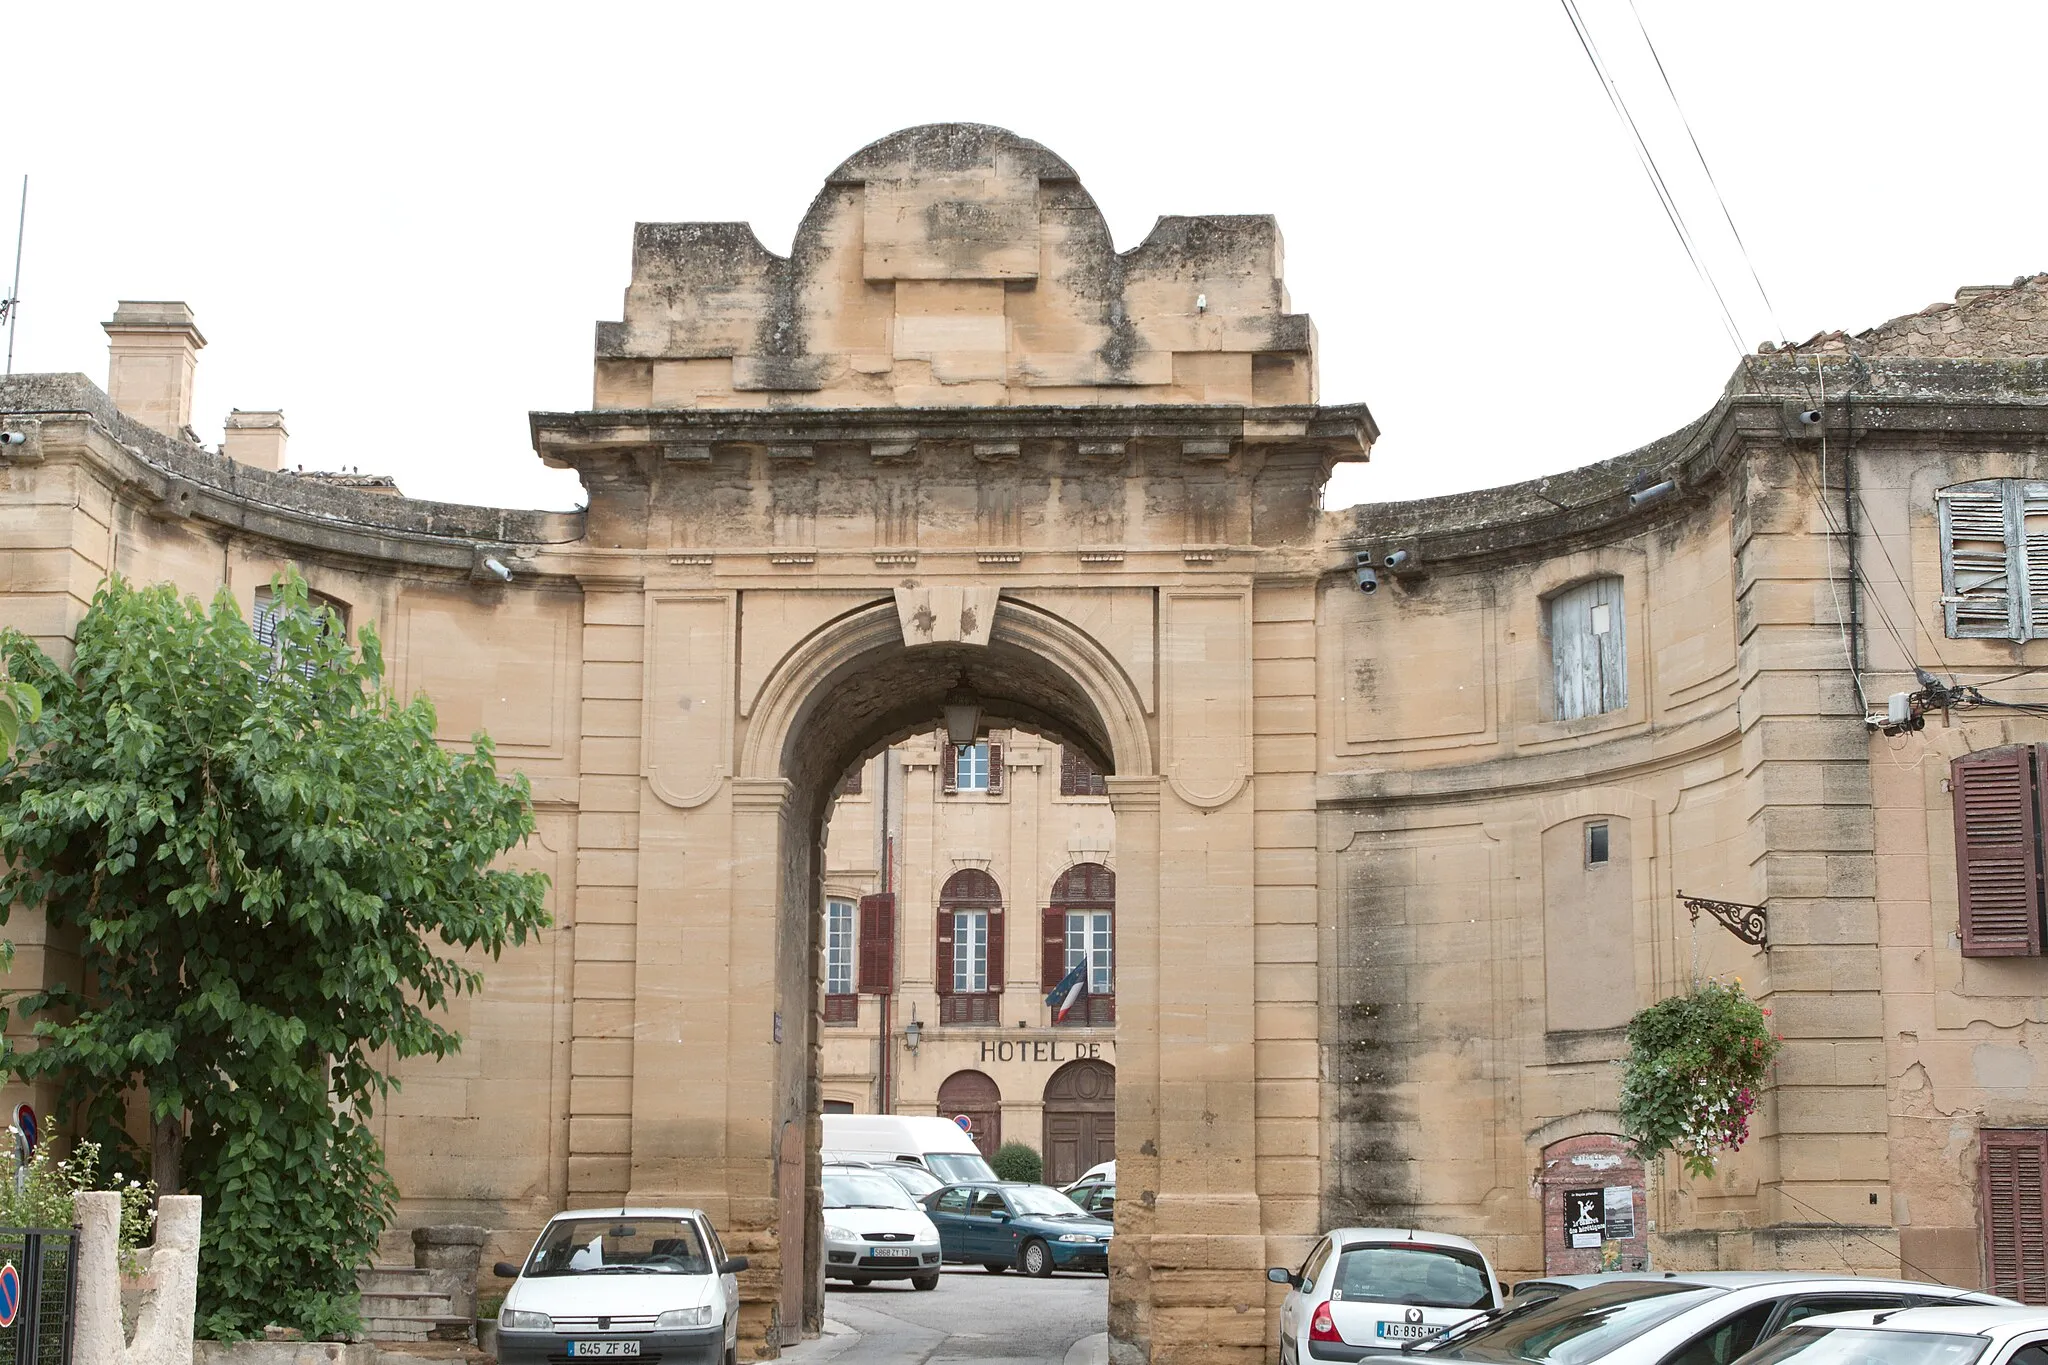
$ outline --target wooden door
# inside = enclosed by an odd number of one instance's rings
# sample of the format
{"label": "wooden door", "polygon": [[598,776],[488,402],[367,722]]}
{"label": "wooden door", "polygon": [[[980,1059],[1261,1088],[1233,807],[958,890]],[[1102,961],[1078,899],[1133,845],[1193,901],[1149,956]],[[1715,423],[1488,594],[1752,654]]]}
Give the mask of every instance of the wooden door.
{"label": "wooden door", "polygon": [[972,1069],[951,1074],[940,1086],[938,1096],[940,1115],[956,1123],[962,1116],[969,1120],[969,1132],[982,1156],[992,1160],[1002,1141],[1001,1124],[1002,1112],[1000,1090],[995,1081],[984,1073]]}
{"label": "wooden door", "polygon": [[1044,1094],[1044,1136],[1045,1182],[1056,1186],[1070,1183],[1095,1164],[1112,1159],[1115,1154],[1115,1068],[1098,1060],[1079,1060],[1059,1069],[1049,1081]]}

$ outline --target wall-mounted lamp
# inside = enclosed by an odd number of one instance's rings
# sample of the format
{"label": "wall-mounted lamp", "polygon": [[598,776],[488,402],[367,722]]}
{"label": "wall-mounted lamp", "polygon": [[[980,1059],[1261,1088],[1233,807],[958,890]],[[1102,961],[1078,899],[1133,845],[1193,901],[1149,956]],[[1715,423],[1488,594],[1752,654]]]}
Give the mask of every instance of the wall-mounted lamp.
{"label": "wall-mounted lamp", "polygon": [[917,1053],[921,1045],[923,1024],[914,1015],[904,1026],[903,1037],[906,1048],[913,1054]]}
{"label": "wall-mounted lamp", "polygon": [[943,701],[943,710],[949,742],[958,747],[975,744],[980,727],[982,708],[978,696],[970,689],[964,670]]}

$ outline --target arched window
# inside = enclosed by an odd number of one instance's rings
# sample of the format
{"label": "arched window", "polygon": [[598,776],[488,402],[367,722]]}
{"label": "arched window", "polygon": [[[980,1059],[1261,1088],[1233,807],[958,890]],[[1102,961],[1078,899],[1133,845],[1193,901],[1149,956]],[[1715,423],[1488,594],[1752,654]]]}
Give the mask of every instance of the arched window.
{"label": "arched window", "polygon": [[1002,898],[998,884],[987,872],[970,868],[955,872],[942,887],[936,925],[934,972],[942,1024],[993,1024],[999,1022],[1004,971]]}
{"label": "arched window", "polygon": [[1095,863],[1079,863],[1057,878],[1045,916],[1042,937],[1042,980],[1048,994],[1062,986],[1079,967],[1082,974],[1050,1009],[1053,1023],[1072,1026],[1106,1026],[1115,1022],[1114,963],[1115,874],[1108,868]]}

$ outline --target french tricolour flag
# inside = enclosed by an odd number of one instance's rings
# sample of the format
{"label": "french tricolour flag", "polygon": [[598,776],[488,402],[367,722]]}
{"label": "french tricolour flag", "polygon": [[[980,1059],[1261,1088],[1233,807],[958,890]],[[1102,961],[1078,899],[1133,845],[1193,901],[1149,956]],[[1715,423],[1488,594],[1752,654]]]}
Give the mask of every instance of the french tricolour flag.
{"label": "french tricolour flag", "polygon": [[1046,997],[1046,1002],[1053,1010],[1055,1020],[1064,1019],[1073,1006],[1087,993],[1088,963],[1085,956],[1075,964]]}

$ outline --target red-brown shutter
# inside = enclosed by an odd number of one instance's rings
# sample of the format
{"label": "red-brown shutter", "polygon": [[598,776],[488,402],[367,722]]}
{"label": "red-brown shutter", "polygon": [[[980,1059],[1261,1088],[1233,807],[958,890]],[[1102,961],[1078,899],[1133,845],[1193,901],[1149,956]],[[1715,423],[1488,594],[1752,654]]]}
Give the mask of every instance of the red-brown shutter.
{"label": "red-brown shutter", "polygon": [[988,794],[993,795],[1002,795],[1004,783],[1003,749],[1001,744],[991,743],[988,746]]}
{"label": "red-brown shutter", "polygon": [[1980,1129],[1980,1202],[1985,1254],[1986,1289],[2029,1304],[2048,1304],[2048,1182],[2044,1182],[2044,1168],[2048,1168],[2048,1129]]}
{"label": "red-brown shutter", "polygon": [[1043,912],[1042,929],[1041,985],[1043,990],[1050,993],[1066,974],[1065,951],[1066,911],[1059,907],[1050,907]]}
{"label": "red-brown shutter", "polygon": [[957,790],[957,779],[958,773],[956,748],[949,741],[941,745],[941,771],[944,794],[954,794]]}
{"label": "red-brown shutter", "polygon": [[2037,829],[2039,798],[2032,746],[2008,746],[1962,756],[1950,765],[1963,956],[2040,955],[2042,945],[2042,891]]}
{"label": "red-brown shutter", "polygon": [[988,989],[991,994],[999,994],[1003,991],[1005,980],[1005,917],[1003,909],[999,904],[988,908],[987,915],[988,946],[987,959]]}
{"label": "red-brown shutter", "polygon": [[951,906],[942,905],[935,918],[934,982],[937,993],[942,996],[954,994],[954,912]]}
{"label": "red-brown shutter", "polygon": [[893,992],[895,956],[895,896],[889,892],[862,897],[859,903],[858,970],[857,990],[861,993],[887,995]]}

